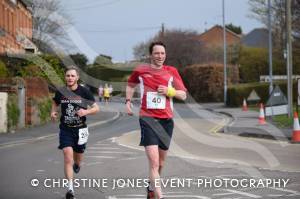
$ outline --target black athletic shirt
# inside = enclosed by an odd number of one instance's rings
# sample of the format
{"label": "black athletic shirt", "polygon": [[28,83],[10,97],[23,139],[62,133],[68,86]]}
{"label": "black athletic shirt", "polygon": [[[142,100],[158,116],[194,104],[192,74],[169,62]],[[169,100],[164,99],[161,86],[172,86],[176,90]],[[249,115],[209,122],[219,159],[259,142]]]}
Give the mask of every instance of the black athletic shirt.
{"label": "black athletic shirt", "polygon": [[82,86],[78,85],[77,89],[72,91],[66,87],[61,88],[57,90],[53,99],[57,105],[61,105],[61,109],[60,128],[81,128],[87,124],[85,124],[86,118],[85,116],[79,117],[76,113],[80,108],[87,109],[88,104],[90,106],[95,103],[95,101],[94,97],[90,91]]}

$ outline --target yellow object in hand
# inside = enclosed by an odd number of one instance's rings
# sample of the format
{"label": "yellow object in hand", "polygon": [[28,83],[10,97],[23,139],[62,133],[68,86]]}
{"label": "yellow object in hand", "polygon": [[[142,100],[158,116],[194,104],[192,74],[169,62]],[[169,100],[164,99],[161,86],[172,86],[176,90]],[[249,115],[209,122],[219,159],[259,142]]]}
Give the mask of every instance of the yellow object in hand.
{"label": "yellow object in hand", "polygon": [[175,88],[172,87],[168,87],[167,94],[168,97],[174,97],[176,95],[176,91]]}

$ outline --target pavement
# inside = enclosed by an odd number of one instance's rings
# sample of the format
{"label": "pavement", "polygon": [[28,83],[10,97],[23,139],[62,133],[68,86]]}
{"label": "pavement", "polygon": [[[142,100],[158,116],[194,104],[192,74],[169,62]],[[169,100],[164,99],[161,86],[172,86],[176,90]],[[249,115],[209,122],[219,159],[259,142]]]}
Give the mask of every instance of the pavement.
{"label": "pavement", "polygon": [[248,137],[252,137],[268,139],[272,139],[284,141],[288,141],[291,139],[293,130],[292,128],[279,128],[273,123],[271,118],[266,118],[266,124],[264,125],[259,124],[258,119],[259,113],[255,111],[250,110],[246,111],[242,111],[242,107],[234,108],[224,107],[223,103],[205,103],[200,105],[208,110],[219,113],[223,114],[229,118],[231,121],[218,131],[224,133]]}

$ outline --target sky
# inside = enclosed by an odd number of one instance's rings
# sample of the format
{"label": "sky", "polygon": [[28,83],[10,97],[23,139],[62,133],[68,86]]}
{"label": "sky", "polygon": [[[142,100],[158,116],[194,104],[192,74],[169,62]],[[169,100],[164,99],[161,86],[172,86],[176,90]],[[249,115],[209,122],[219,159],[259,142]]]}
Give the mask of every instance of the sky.
{"label": "sky", "polygon": [[[166,29],[174,29],[193,30],[198,32],[199,34],[217,24],[222,25],[222,0],[96,0],[60,0],[64,10],[72,18],[72,24],[68,29],[69,36],[80,52],[85,54],[92,62],[96,55],[103,54],[108,55],[112,57],[114,62],[119,62],[128,61],[133,59],[133,47],[139,43],[148,41],[151,38],[161,29],[163,23]],[[248,16],[252,13],[250,13],[248,0],[225,0],[225,24],[231,23],[237,26],[241,26],[243,33],[249,33],[252,29],[263,27],[262,23]]]}

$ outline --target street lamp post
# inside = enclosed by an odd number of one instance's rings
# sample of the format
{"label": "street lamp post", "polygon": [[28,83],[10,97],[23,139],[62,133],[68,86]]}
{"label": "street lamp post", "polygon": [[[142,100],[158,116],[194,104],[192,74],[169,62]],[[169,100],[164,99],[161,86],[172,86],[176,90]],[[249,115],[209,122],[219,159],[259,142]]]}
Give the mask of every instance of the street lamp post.
{"label": "street lamp post", "polygon": [[268,41],[269,47],[269,78],[270,82],[269,87],[269,93],[270,95],[273,89],[273,81],[272,72],[273,74],[272,69],[272,34],[271,17],[271,0],[268,0],[268,22],[269,38],[269,43]]}
{"label": "street lamp post", "polygon": [[226,107],[227,101],[227,57],[226,40],[226,35],[225,18],[225,0],[222,1],[223,13],[223,47],[224,57],[223,55],[224,59],[224,103]]}
{"label": "street lamp post", "polygon": [[288,114],[289,118],[293,117],[293,108],[292,89],[293,85],[292,78],[293,71],[292,70],[292,46],[291,37],[292,39],[291,32],[291,0],[287,0],[286,3],[286,15],[287,35],[286,33],[287,39],[287,77],[288,83],[287,81],[288,99]]}

